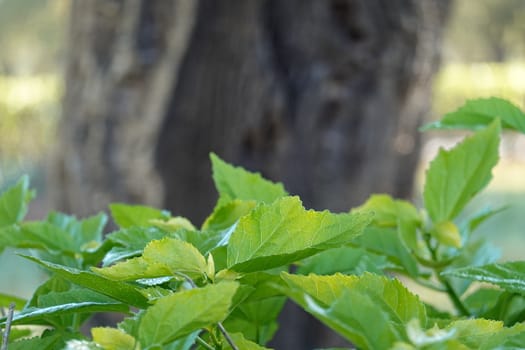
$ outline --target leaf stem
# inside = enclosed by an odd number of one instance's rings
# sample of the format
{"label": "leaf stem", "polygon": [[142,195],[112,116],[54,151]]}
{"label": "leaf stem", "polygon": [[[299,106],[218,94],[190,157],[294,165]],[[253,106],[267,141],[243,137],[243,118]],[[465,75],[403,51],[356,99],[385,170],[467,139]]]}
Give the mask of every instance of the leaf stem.
{"label": "leaf stem", "polygon": [[1,349],[2,350],[7,350],[8,344],[8,340],[10,335],[11,325],[14,313],[15,305],[15,303],[10,303],[6,321],[2,344]]}
{"label": "leaf stem", "polygon": [[471,316],[470,312],[463,303],[458,295],[450,283],[446,278],[439,276],[439,271],[438,273],[437,271],[439,280],[442,282],[446,289],[448,295],[454,305],[461,314],[461,315],[466,316]]}
{"label": "leaf stem", "polygon": [[234,343],[232,338],[230,336],[226,330],[223,326],[221,322],[220,322],[217,324],[220,331],[223,335],[233,350],[239,350],[235,343]]}
{"label": "leaf stem", "polygon": [[74,313],[72,318],[73,328],[74,331],[79,331],[80,325],[80,320],[79,315],[78,313]]}
{"label": "leaf stem", "polygon": [[435,291],[442,292],[447,292],[447,290],[446,288],[435,284],[429,281],[424,280],[420,278],[414,280],[422,286],[430,289]]}
{"label": "leaf stem", "polygon": [[199,336],[197,336],[196,340],[200,345],[209,350],[215,350],[214,348],[205,341]]}
{"label": "leaf stem", "polygon": [[185,274],[180,272],[178,272],[174,273],[184,278],[185,281],[189,283],[192,288],[193,289],[198,287],[195,283],[189,276]]}
{"label": "leaf stem", "polygon": [[[463,316],[471,316],[471,313],[463,303],[458,295],[448,280],[440,275],[442,268],[434,267],[433,269],[435,272],[438,279],[444,287],[445,291],[455,307],[459,313]],[[432,260],[435,262],[439,262],[437,254],[437,247],[433,247],[430,240],[430,235],[426,235],[425,242],[431,254]]]}

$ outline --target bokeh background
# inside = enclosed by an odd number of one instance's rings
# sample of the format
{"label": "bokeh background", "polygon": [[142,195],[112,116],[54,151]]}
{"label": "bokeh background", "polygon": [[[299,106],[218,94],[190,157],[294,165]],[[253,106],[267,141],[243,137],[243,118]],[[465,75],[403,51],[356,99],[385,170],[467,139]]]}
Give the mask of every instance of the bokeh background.
{"label": "bokeh background", "polygon": [[[31,207],[29,216],[33,219],[42,219],[51,208],[49,180],[53,152],[57,152],[59,127],[62,119],[62,100],[64,95],[66,62],[68,55],[67,42],[71,2],[67,0],[0,0],[0,191],[13,183],[23,174],[30,174],[33,187],[38,190],[38,197]],[[451,2],[441,47],[441,63],[433,82],[431,110],[428,121],[436,119],[463,104],[466,99],[493,96],[509,99],[523,109],[525,105],[525,0],[456,0]],[[525,216],[525,137],[506,133],[502,148],[502,159],[494,173],[494,179],[488,190],[476,198],[469,210],[476,211],[489,205],[493,207],[508,206],[506,210],[483,225],[478,234],[485,236],[502,249],[502,260],[523,259]],[[11,250],[0,256],[0,291],[28,297],[44,277],[40,271],[15,256]],[[418,201],[426,166],[441,146],[448,147],[458,141],[462,134],[441,132],[426,134],[414,185],[414,200]]]}

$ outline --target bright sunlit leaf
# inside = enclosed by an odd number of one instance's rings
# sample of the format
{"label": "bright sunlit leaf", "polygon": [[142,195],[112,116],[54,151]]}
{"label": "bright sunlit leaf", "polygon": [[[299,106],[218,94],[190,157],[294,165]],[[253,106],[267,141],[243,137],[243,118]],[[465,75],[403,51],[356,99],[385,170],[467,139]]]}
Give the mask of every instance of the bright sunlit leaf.
{"label": "bright sunlit leaf", "polygon": [[207,262],[203,255],[193,246],[186,242],[173,238],[162,238],[164,239],[151,241],[144,249],[142,256],[123,261],[109,267],[97,268],[93,268],[93,271],[109,279],[122,281],[129,280],[136,280],[142,278],[153,278],[167,276],[174,276],[180,273],[188,276],[192,278],[202,278],[209,270]]}
{"label": "bright sunlit leaf", "polygon": [[238,284],[234,282],[222,282],[222,283],[211,285],[201,288],[184,291],[180,292],[158,299],[155,304],[148,309],[141,318],[138,334],[138,338],[144,347],[155,345],[163,345],[189,334],[197,330],[223,321],[227,316],[232,298],[238,288]]}
{"label": "bright sunlit leaf", "polygon": [[431,163],[427,171],[426,181],[424,189],[424,203],[431,219],[436,223],[454,219],[475,194],[484,188],[492,177],[491,171],[498,161],[498,151],[500,136],[500,127],[499,122],[495,121],[488,127],[467,138],[452,149],[447,151],[441,149],[438,155]]}
{"label": "bright sunlit leaf", "polygon": [[261,204],[247,215],[241,218],[230,239],[228,247],[228,267],[237,271],[248,272],[268,269],[288,264],[300,259],[313,255],[321,250],[338,247],[348,243],[360,234],[369,222],[371,217],[370,213],[334,214],[327,211],[320,212],[312,210],[305,210],[298,197],[284,197],[270,204]]}
{"label": "bright sunlit leaf", "polygon": [[219,196],[219,206],[227,203],[235,199],[246,200],[252,200],[261,201],[266,203],[270,203],[277,199],[287,195],[283,185],[280,183],[274,183],[265,179],[258,173],[249,172],[240,167],[236,167],[229,164],[220,159],[216,154],[211,153],[210,158],[212,163],[213,177]]}

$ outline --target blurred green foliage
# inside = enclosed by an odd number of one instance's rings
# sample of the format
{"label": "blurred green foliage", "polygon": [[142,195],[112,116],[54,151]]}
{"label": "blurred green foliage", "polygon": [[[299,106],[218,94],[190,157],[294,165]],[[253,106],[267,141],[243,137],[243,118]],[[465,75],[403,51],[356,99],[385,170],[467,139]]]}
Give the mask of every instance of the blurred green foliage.
{"label": "blurred green foliage", "polygon": [[434,92],[432,102],[432,107],[433,119],[439,119],[447,112],[455,109],[464,104],[465,100],[483,97],[497,96],[508,100],[523,108],[525,100],[525,61],[520,62],[494,63],[448,63],[442,66],[435,78],[434,85]]}
{"label": "blurred green foliage", "polygon": [[513,60],[523,60],[525,53],[525,41],[523,40],[525,31],[525,1],[521,0],[454,0],[452,4],[450,15],[445,33],[444,48],[444,56],[447,61],[464,62],[501,62]]}
{"label": "blurred green foliage", "polygon": [[476,235],[479,239],[482,237],[501,249],[501,256],[503,261],[523,260],[523,249],[525,241],[523,234],[523,214],[525,210],[525,201],[522,192],[494,191],[490,190],[483,193],[472,202],[465,212],[465,216],[474,214],[489,209],[493,209],[502,208],[503,210],[494,217],[486,221],[477,231]]}
{"label": "blurred green foliage", "polygon": [[5,187],[22,173],[34,173],[44,161],[55,140],[55,129],[59,115],[59,106],[62,88],[61,73],[64,61],[66,25],[69,1],[65,0],[0,0],[0,179],[0,188]]}
{"label": "blurred green foliage", "polygon": [[0,91],[4,91],[0,96],[0,115],[2,116],[0,126],[1,156],[5,158],[15,158],[20,155],[33,160],[38,160],[48,148],[53,135],[58,115],[58,102],[60,98],[61,85],[56,74],[49,74],[45,75],[19,76],[0,76]]}
{"label": "blurred green foliage", "polygon": [[0,0],[0,48],[0,74],[5,75],[29,75],[43,73],[56,73],[64,61],[64,43],[67,32],[66,24],[69,1],[65,0]]}

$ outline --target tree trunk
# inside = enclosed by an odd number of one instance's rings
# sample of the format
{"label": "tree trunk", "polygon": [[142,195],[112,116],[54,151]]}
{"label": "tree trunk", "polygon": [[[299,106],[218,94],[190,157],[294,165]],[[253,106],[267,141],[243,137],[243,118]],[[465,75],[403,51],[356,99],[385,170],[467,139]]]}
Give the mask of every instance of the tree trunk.
{"label": "tree trunk", "polygon": [[[290,193],[300,195],[306,207],[344,211],[363,202],[373,192],[386,192],[402,198],[410,195],[420,142],[417,129],[428,111],[432,76],[437,66],[439,44],[448,1],[438,0],[173,0],[78,1],[73,4],[69,57],[61,143],[55,174],[56,205],[81,216],[104,209],[109,201],[137,202],[164,207],[200,223],[213,207],[216,195],[212,185],[208,155],[212,150],[228,161],[259,171],[266,177],[283,182]],[[301,349],[339,344],[320,343],[321,333],[297,318],[282,321],[300,325],[287,333],[275,346],[279,349]]]}
{"label": "tree trunk", "polygon": [[69,51],[66,73],[66,90],[63,102],[63,117],[60,133],[60,141],[55,163],[51,170],[51,191],[55,207],[80,215],[87,215],[107,208],[108,203],[118,201],[164,206],[161,180],[155,168],[154,155],[159,131],[166,114],[167,101],[171,99],[173,81],[177,80],[179,66],[185,52],[195,17],[196,2],[192,0],[167,1],[163,0],[94,0],[82,1],[73,1],[71,12]]}
{"label": "tree trunk", "polygon": [[416,131],[428,109],[431,78],[436,66],[437,51],[445,7],[443,1],[369,1],[303,1],[226,1],[200,1],[195,27],[181,66],[157,147],[157,165],[165,186],[165,202],[177,212],[200,222],[213,207],[214,190],[209,176],[208,153],[213,150],[229,161],[258,170],[268,177],[283,181],[290,192],[300,195],[308,207],[345,211],[364,200],[373,192],[386,192],[403,197],[411,192],[420,137]]}

